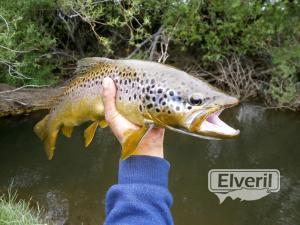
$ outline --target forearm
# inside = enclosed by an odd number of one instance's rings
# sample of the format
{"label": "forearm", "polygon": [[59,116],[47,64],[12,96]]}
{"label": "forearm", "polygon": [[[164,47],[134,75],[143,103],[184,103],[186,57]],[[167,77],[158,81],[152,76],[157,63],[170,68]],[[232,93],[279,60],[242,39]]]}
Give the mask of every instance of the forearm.
{"label": "forearm", "polygon": [[114,224],[139,225],[139,224],[148,225],[173,224],[170,208],[172,204],[172,197],[168,189],[168,174],[170,166],[168,162],[162,158],[147,156],[132,156],[125,161],[120,161],[119,176],[118,184],[111,187],[107,193],[106,202],[106,225]]}

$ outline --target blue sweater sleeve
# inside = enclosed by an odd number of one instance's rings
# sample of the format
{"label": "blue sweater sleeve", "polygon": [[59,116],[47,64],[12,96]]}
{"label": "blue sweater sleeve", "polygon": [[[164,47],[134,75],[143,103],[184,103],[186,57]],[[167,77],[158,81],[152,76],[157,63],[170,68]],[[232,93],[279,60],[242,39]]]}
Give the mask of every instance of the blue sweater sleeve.
{"label": "blue sweater sleeve", "polygon": [[118,184],[112,186],[109,190],[106,197],[106,218],[105,225],[168,225],[173,224],[170,208],[172,204],[172,197],[168,189],[168,176],[170,165],[166,160],[157,157],[145,156],[131,156],[126,160],[120,161],[119,170]]}

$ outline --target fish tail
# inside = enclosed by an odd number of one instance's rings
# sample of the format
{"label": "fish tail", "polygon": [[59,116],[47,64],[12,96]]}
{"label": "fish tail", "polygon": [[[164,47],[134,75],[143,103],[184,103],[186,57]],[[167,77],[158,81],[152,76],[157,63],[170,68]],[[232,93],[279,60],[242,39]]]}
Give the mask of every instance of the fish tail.
{"label": "fish tail", "polygon": [[34,126],[34,131],[39,138],[43,141],[47,138],[47,132],[46,125],[49,119],[49,115],[46,115],[45,117]]}
{"label": "fish tail", "polygon": [[49,160],[51,160],[53,157],[54,152],[56,143],[57,137],[59,131],[59,127],[51,126],[50,127],[50,128],[47,126],[49,122],[49,115],[46,115],[42,120],[35,125],[34,130],[37,135],[44,143],[45,151]]}

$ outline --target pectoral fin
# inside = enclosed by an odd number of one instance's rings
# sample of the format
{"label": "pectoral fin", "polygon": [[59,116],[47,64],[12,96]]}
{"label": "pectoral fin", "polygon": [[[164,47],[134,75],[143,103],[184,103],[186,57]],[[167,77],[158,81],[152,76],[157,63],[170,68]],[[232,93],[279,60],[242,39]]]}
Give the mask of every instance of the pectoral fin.
{"label": "pectoral fin", "polygon": [[136,150],[136,148],[139,143],[149,129],[149,126],[145,125],[144,126],[137,130],[130,130],[126,132],[125,136],[125,140],[122,145],[122,150],[121,159],[124,160],[130,156],[133,155]]}
{"label": "pectoral fin", "polygon": [[108,125],[107,121],[106,120],[102,120],[99,122],[99,126],[102,128],[106,128]]}
{"label": "pectoral fin", "polygon": [[68,137],[69,139],[71,136],[73,131],[73,127],[67,126],[63,126],[61,129],[64,136]]}
{"label": "pectoral fin", "polygon": [[84,133],[85,143],[85,147],[88,147],[92,140],[95,134],[97,128],[99,124],[99,121],[96,121],[92,123],[89,127],[85,129]]}

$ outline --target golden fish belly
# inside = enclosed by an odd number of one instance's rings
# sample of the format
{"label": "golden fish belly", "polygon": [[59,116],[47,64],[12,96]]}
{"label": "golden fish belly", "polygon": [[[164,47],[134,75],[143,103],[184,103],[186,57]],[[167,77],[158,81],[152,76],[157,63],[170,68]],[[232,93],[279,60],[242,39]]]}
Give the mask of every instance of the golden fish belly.
{"label": "golden fish belly", "polygon": [[94,121],[102,119],[104,116],[104,111],[103,102],[101,96],[99,95],[100,96],[96,96],[92,99],[85,96],[81,98],[74,102],[71,101],[64,105],[62,110],[57,116],[60,121],[61,119],[61,123],[66,126],[77,126],[84,122],[89,121]]}

